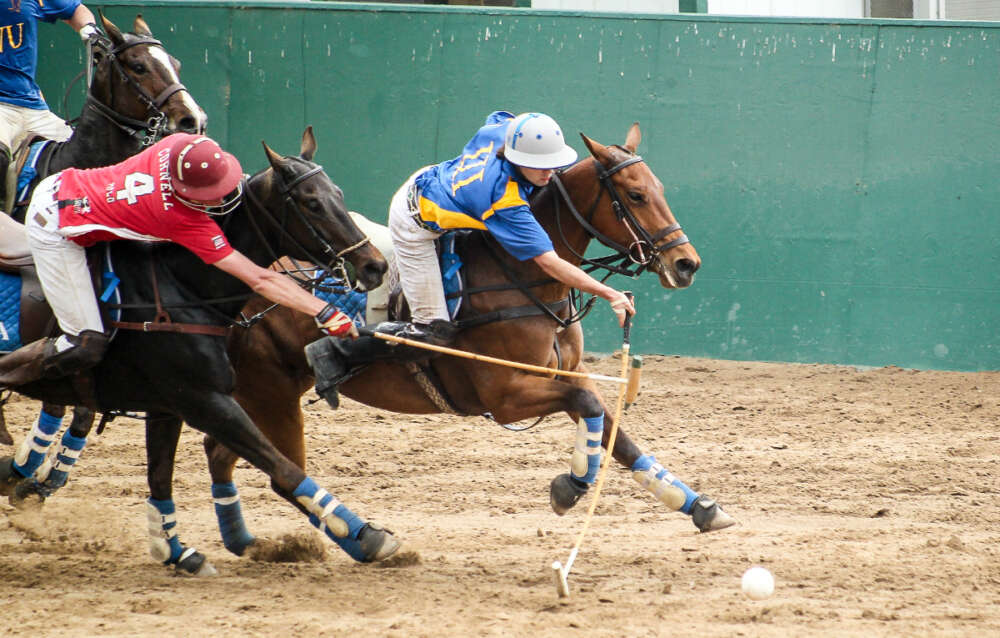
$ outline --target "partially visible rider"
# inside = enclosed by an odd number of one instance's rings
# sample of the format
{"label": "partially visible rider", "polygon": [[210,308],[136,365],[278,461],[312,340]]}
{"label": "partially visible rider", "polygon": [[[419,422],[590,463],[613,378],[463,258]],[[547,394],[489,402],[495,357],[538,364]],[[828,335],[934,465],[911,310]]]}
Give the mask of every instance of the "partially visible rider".
{"label": "partially visible rider", "polygon": [[[551,240],[532,213],[529,203],[533,191],[549,183],[555,170],[574,163],[578,153],[568,146],[556,121],[542,113],[524,113],[517,116],[503,110],[492,113],[456,158],[418,170],[405,181],[390,201],[389,224],[400,282],[413,319],[377,327],[379,331],[443,346],[455,335],[446,304],[435,241],[444,232],[456,229],[476,229],[489,231],[504,249],[519,260],[533,260],[547,275],[569,286],[608,300],[620,324],[635,311],[631,301],[621,292],[598,281],[556,254]],[[349,343],[324,339],[307,347],[307,354],[321,383],[316,390],[334,406],[338,403],[337,386],[359,366],[381,358],[400,358],[407,354],[406,349],[386,346],[384,341],[368,336]]]}
{"label": "partially visible rider", "polygon": [[118,164],[94,169],[66,169],[42,180],[34,192],[25,218],[28,241],[43,291],[63,335],[34,342],[0,358],[0,387],[18,386],[41,379],[70,376],[94,366],[101,361],[108,343],[86,260],[86,248],[98,242],[117,240],[168,241],[182,245],[204,261],[241,280],[255,292],[276,303],[313,315],[320,330],[331,336],[356,336],[358,332],[348,316],[301,288],[293,280],[273,270],[259,266],[231,246],[213,217],[231,212],[241,202],[243,171],[237,159],[208,137],[179,133],[164,139]]}
{"label": "partially visible rider", "polygon": [[84,42],[100,36],[93,13],[78,0],[22,0],[13,2],[0,13],[0,35],[5,35],[0,50],[0,206],[6,203],[6,174],[13,153],[31,135],[38,135],[57,141],[69,139],[72,131],[65,121],[50,111],[36,82],[38,27],[38,21],[52,23],[60,19],[77,31]]}

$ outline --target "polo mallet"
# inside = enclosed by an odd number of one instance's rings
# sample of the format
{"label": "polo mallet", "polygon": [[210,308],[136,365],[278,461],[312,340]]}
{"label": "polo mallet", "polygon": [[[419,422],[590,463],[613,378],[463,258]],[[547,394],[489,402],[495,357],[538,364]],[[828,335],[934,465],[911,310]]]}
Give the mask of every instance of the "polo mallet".
{"label": "polo mallet", "polygon": [[[557,560],[551,564],[558,596],[562,598],[569,596],[568,576],[583,540],[589,528],[606,476],[608,468],[610,462],[620,420],[622,416],[623,403],[626,392],[630,345],[631,314],[626,316],[623,328],[622,363],[620,381],[624,384],[620,386],[616,403],[615,418],[609,435],[606,455],[596,483],[593,496],[582,528],[564,566]],[[635,301],[631,292],[625,292],[630,301]]]}
{"label": "polo mallet", "polygon": [[518,362],[479,354],[463,350],[427,343],[376,331],[369,334],[375,337],[387,341],[401,344],[463,358],[539,373],[565,377],[585,378],[597,381],[603,381],[617,383],[623,386],[629,382],[624,376],[616,377],[598,374],[557,369]]}
{"label": "polo mallet", "polygon": [[641,355],[636,355],[632,357],[629,373],[627,387],[626,386],[624,409],[627,410],[636,400],[639,391],[639,387],[641,376],[643,360]]}

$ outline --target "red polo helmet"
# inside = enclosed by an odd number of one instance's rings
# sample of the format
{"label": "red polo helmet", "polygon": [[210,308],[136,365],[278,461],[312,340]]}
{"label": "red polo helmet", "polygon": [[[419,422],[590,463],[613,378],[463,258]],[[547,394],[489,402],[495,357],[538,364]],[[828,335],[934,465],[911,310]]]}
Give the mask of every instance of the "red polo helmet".
{"label": "red polo helmet", "polygon": [[184,201],[206,202],[220,200],[235,190],[242,179],[243,173],[240,163],[234,156],[222,150],[218,144],[208,137],[191,134],[180,133],[170,136],[177,139],[171,144],[169,169],[174,193]]}

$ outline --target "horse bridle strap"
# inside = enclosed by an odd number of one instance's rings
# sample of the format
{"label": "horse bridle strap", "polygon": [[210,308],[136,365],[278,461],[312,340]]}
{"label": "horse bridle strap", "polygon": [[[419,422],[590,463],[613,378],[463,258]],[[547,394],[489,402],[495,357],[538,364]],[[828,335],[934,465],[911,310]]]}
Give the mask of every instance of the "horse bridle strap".
{"label": "horse bridle strap", "polygon": [[[107,51],[109,62],[123,80],[136,94],[152,114],[147,120],[137,120],[118,113],[97,100],[90,105],[132,137],[141,138],[143,146],[149,146],[166,133],[166,117],[161,108],[171,96],[180,91],[187,90],[185,86],[178,82],[167,86],[155,97],[149,95],[142,86],[126,73],[117,57],[127,49],[140,45],[163,46],[159,40],[153,38],[141,37],[131,42],[126,42]],[[89,86],[88,88],[88,102],[90,102]]]}
{"label": "horse bridle strap", "polygon": [[[681,230],[681,226],[676,222],[651,235],[637,220],[618,192],[610,178],[616,173],[629,166],[644,161],[640,155],[632,155],[609,169],[594,158],[594,164],[598,180],[602,187],[610,195],[612,207],[618,220],[622,223],[633,239],[632,247],[625,247],[601,232],[590,222],[602,193],[599,193],[585,218],[573,203],[564,185],[558,175],[553,175],[552,179],[568,209],[588,234],[618,253],[618,257],[610,259],[592,260],[581,255],[577,255],[583,262],[621,274],[634,276],[650,265],[657,254],[679,245],[691,242],[684,234],[664,244],[658,243],[671,234]],[[633,272],[625,267],[614,266],[610,263],[620,258],[623,261],[627,259],[639,267]]]}

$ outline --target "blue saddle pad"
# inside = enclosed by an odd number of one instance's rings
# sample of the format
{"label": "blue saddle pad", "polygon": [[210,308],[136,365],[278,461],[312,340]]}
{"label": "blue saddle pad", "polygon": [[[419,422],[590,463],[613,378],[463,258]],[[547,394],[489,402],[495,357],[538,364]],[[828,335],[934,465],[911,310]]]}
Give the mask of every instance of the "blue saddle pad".
{"label": "blue saddle pad", "polygon": [[323,271],[317,270],[312,279],[321,279],[312,293],[320,299],[333,305],[350,317],[357,327],[362,327],[366,325],[367,292],[357,291],[350,288],[342,279],[325,276]]}
{"label": "blue saddle pad", "polygon": [[22,346],[19,328],[21,287],[21,278],[17,275],[0,272],[0,351],[7,352],[15,350]]}

